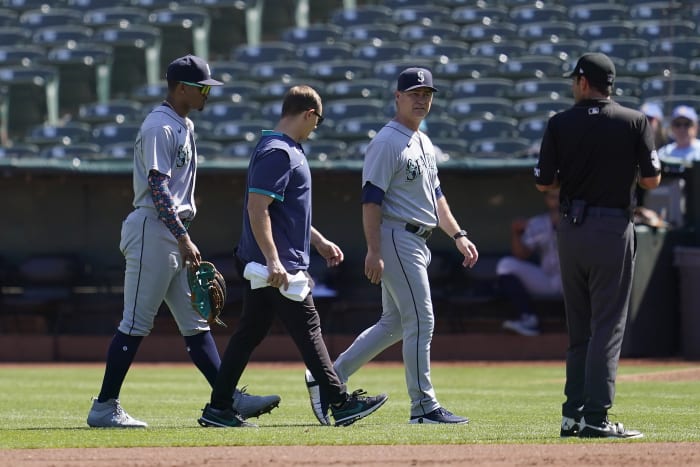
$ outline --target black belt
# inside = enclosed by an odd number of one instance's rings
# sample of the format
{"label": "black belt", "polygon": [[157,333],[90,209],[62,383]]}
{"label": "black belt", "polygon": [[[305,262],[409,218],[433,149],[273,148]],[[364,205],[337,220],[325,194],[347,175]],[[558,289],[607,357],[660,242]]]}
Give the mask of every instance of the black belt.
{"label": "black belt", "polygon": [[432,229],[427,229],[429,228],[417,226],[406,222],[405,226],[405,230],[418,236],[426,240],[430,237],[432,233]]}
{"label": "black belt", "polygon": [[585,212],[587,216],[598,217],[620,217],[629,219],[631,218],[630,211],[625,209],[617,208],[608,208],[604,207],[586,206]]}

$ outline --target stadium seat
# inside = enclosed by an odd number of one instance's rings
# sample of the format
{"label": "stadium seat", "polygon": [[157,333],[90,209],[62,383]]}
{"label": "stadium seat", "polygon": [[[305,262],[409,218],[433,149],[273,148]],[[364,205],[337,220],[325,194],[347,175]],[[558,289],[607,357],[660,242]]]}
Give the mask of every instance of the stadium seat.
{"label": "stadium seat", "polygon": [[8,45],[0,47],[0,61],[3,67],[16,65],[19,66],[29,66],[33,64],[40,64],[43,60],[46,54],[45,50],[41,47],[37,45],[27,44],[22,44],[18,45]]}
{"label": "stadium seat", "polygon": [[69,160],[73,159],[86,160],[98,160],[104,157],[99,145],[88,142],[83,142],[81,143],[72,143],[68,145],[63,144],[48,146],[41,150],[40,157],[47,159],[58,159]]}
{"label": "stadium seat", "polygon": [[591,21],[579,23],[578,28],[578,32],[579,38],[588,41],[614,39],[635,37],[634,23],[627,21]]}
{"label": "stadium seat", "polygon": [[270,81],[276,78],[281,79],[286,77],[298,79],[309,76],[309,68],[307,64],[299,60],[280,60],[282,61],[258,63],[253,65],[248,71],[249,78],[255,81],[262,82]]}
{"label": "stadium seat", "polygon": [[674,95],[700,95],[700,82],[694,74],[673,74],[669,76],[652,76],[641,81],[641,93],[644,99]]}
{"label": "stadium seat", "polygon": [[[405,58],[404,59],[383,61],[379,61],[374,64],[374,78],[385,80],[388,83],[389,89],[394,90],[395,86],[396,80],[400,72],[406,68],[418,66],[423,67],[430,68],[434,65],[432,61],[423,59],[424,60]],[[435,72],[432,74],[436,75]]]}
{"label": "stadium seat", "polygon": [[382,117],[384,113],[384,101],[378,99],[360,98],[349,98],[351,99],[330,100],[326,100],[323,107],[323,114],[326,119],[323,125],[332,127],[339,121],[351,118],[368,117]]}
{"label": "stadium seat", "polygon": [[449,101],[447,110],[448,114],[459,120],[467,118],[482,118],[486,116],[493,115],[507,116],[512,113],[513,103],[510,99],[489,97],[472,97],[455,99]]}
{"label": "stadium seat", "polygon": [[176,57],[184,56],[190,52],[207,60],[209,59],[209,36],[211,19],[208,10],[194,6],[187,6],[183,3],[178,4],[170,4],[166,7],[151,11],[149,15],[149,24],[157,28],[161,32],[160,70],[166,70],[169,63]]}
{"label": "stadium seat", "polygon": [[555,57],[536,55],[522,55],[508,58],[508,60],[500,64],[498,68],[502,76],[508,79],[521,79],[535,77],[533,78],[561,77],[566,70],[567,62]]}
{"label": "stadium seat", "polygon": [[630,96],[639,97],[641,94],[641,82],[640,78],[629,76],[617,76],[614,83],[613,90],[613,95],[618,96]]}
{"label": "stadium seat", "polygon": [[549,118],[541,116],[534,116],[536,117],[522,118],[520,119],[518,125],[518,133],[519,137],[529,140],[530,142],[539,144],[544,134]]}
{"label": "stadium seat", "polygon": [[504,6],[496,4],[488,6],[487,2],[474,2],[474,4],[466,5],[461,5],[453,8],[450,17],[450,22],[461,25],[480,23],[484,22],[495,23],[508,20],[508,9]]}
{"label": "stadium seat", "polygon": [[444,43],[446,41],[454,40],[459,38],[460,28],[454,24],[433,24],[429,25],[415,24],[409,24],[401,27],[399,31],[399,39],[405,41],[412,43],[421,42]]}
{"label": "stadium seat", "polygon": [[164,79],[164,73],[161,73],[160,66],[161,34],[160,30],[152,26],[130,23],[113,26],[105,26],[97,30],[94,37],[96,42],[110,45],[113,49],[113,60],[110,98],[126,97],[138,86],[145,84],[155,84],[160,80]]}
{"label": "stadium seat", "polygon": [[121,142],[104,145],[100,148],[106,160],[124,161],[133,161],[134,153],[134,142]]}
{"label": "stadium seat", "polygon": [[435,42],[431,41],[415,43],[410,50],[410,55],[412,56],[431,59],[437,62],[445,62],[470,56],[470,51],[468,46],[461,41],[444,40]]}
{"label": "stadium seat", "polygon": [[652,41],[648,51],[650,55],[662,55],[679,57],[690,61],[700,57],[700,38],[696,37],[665,37]]}
{"label": "stadium seat", "polygon": [[624,68],[624,73],[631,76],[643,78],[655,75],[661,75],[671,73],[683,73],[688,71],[688,62],[685,58],[670,56],[651,56],[628,60]]}
{"label": "stadium seat", "polygon": [[651,41],[662,39],[668,37],[696,37],[696,25],[693,21],[674,19],[656,20],[640,21],[635,23],[635,33],[637,37]]}
{"label": "stadium seat", "polygon": [[81,104],[97,101],[104,102],[109,101],[112,64],[112,48],[106,45],[90,43],[91,44],[71,44],[51,49],[47,56],[46,63],[55,67],[58,71],[60,80],[59,87],[59,105],[62,113],[75,113]]}
{"label": "stadium seat", "polygon": [[267,102],[277,105],[281,108],[281,101],[284,95],[292,86],[299,85],[308,85],[315,89],[323,95],[324,84],[320,80],[304,79],[299,80],[291,78],[287,79],[285,78],[270,81],[262,84],[259,88],[255,99],[262,104],[261,113],[266,118],[278,119],[281,112],[274,112],[274,117],[270,117],[267,111]]}
{"label": "stadium seat", "polygon": [[471,54],[477,56],[498,58],[501,62],[505,61],[505,58],[518,57],[527,54],[527,43],[522,40],[507,40],[496,42],[489,40],[473,42],[470,47]]}
{"label": "stadium seat", "polygon": [[231,50],[237,46],[246,43],[248,39],[247,8],[249,2],[243,1],[217,0],[195,0],[193,3],[197,6],[207,10],[210,18],[209,43],[209,60],[223,60],[229,58]]}
{"label": "stadium seat", "polygon": [[212,86],[208,99],[209,102],[227,101],[228,102],[237,102],[249,100],[254,100],[259,91],[259,83],[251,80],[241,80],[239,81],[233,81],[223,85],[224,86]]}
{"label": "stadium seat", "polygon": [[84,12],[100,8],[111,7],[126,7],[131,4],[131,0],[64,0],[69,7],[80,10]]}
{"label": "stadium seat", "polygon": [[342,40],[346,42],[357,45],[369,43],[374,43],[375,41],[390,42],[399,40],[399,28],[392,24],[372,23],[374,24],[360,24],[347,27],[343,30]]}
{"label": "stadium seat", "polygon": [[59,119],[58,90],[59,83],[57,70],[51,67],[28,64],[27,66],[0,67],[0,80],[7,91],[7,119],[3,118],[3,129],[11,140],[15,138],[21,138],[29,127],[42,123],[57,124]]}
{"label": "stadium seat", "polygon": [[620,59],[626,61],[633,59],[645,57],[649,54],[649,41],[637,38],[622,38],[616,39],[612,39],[597,40],[590,42],[590,47],[591,51],[604,53],[613,59]]}
{"label": "stadium seat", "polygon": [[50,47],[63,46],[75,44],[82,44],[92,42],[93,30],[87,26],[67,24],[69,25],[50,26],[39,28],[35,30],[32,36],[32,42],[43,47]]}
{"label": "stadium seat", "polygon": [[447,115],[435,115],[432,111],[424,121],[424,125],[422,125],[421,129],[432,138],[453,138],[458,136],[457,128],[458,124],[457,120]]}
{"label": "stadium seat", "polygon": [[203,121],[213,124],[223,121],[242,119],[256,119],[260,117],[260,110],[261,106],[258,102],[247,99],[239,102],[224,101],[218,102],[209,102],[201,112],[197,115],[195,123],[198,125]]}
{"label": "stadium seat", "polygon": [[31,30],[25,28],[9,26],[2,26],[0,29],[0,47],[9,46],[25,45],[31,42],[32,33]]}
{"label": "stadium seat", "polygon": [[422,24],[426,25],[444,23],[449,21],[451,10],[445,7],[423,3],[422,5],[405,6],[393,9],[392,18],[393,22],[399,26],[410,24]]}
{"label": "stadium seat", "polygon": [[352,9],[340,8],[333,11],[330,16],[331,23],[346,29],[358,25],[362,25],[376,23],[388,24],[392,23],[392,9],[382,5],[364,4]]}
{"label": "stadium seat", "polygon": [[431,137],[434,146],[436,146],[441,154],[443,159],[450,160],[458,160],[467,157],[469,150],[469,144],[462,138],[449,138]]}
{"label": "stadium seat", "polygon": [[134,88],[128,97],[128,99],[134,100],[144,104],[159,104],[166,96],[168,91],[167,82],[161,81],[153,84],[143,84]]}
{"label": "stadium seat", "polygon": [[353,49],[350,44],[342,42],[337,42],[332,44],[320,43],[315,43],[298,44],[296,52],[298,59],[304,62],[308,65],[322,61],[341,60],[350,60],[353,56]]}
{"label": "stadium seat", "polygon": [[682,2],[670,1],[643,1],[635,2],[629,6],[628,14],[630,18],[637,21],[668,19],[681,19],[686,16],[687,11]]}
{"label": "stadium seat", "polygon": [[222,157],[223,149],[223,145],[217,142],[211,141],[201,140],[196,141],[196,148],[198,159],[198,161],[204,161],[204,162],[218,159]]}
{"label": "stadium seat", "polygon": [[577,59],[583,54],[589,51],[588,42],[580,39],[569,39],[550,38],[546,39],[529,42],[528,53],[534,55],[548,55],[553,57],[557,57],[562,60],[568,60]]}
{"label": "stadium seat", "polygon": [[557,99],[553,99],[549,96],[545,97],[533,97],[515,100],[513,104],[513,116],[517,118],[524,118],[538,116],[550,116],[568,108],[573,105],[573,99],[561,97]]}
{"label": "stadium seat", "polygon": [[497,73],[498,60],[494,57],[467,57],[461,59],[451,60],[446,63],[439,63],[435,64],[434,75],[446,79],[456,80],[463,79],[477,79],[481,77],[494,77]]}
{"label": "stadium seat", "polygon": [[0,8],[0,26],[4,29],[8,27],[13,27],[17,25],[18,12],[5,8]]}
{"label": "stadium seat", "polygon": [[78,118],[82,121],[93,125],[95,124],[112,122],[117,123],[123,123],[131,121],[136,121],[144,116],[144,110],[142,105],[139,101],[125,100],[116,100],[104,102],[94,102],[81,105],[78,112]]}
{"label": "stadium seat", "polygon": [[468,118],[459,122],[457,130],[457,136],[468,141],[473,141],[485,138],[518,137],[518,122],[515,118],[493,115],[488,118],[479,117],[477,118]]}
{"label": "stadium seat", "polygon": [[568,16],[570,20],[576,23],[599,21],[608,21],[612,20],[619,21],[624,20],[628,18],[628,7],[623,4],[609,2],[605,3],[586,3],[569,6],[568,11]]}
{"label": "stadium seat", "polygon": [[523,98],[537,96],[547,96],[555,98],[571,96],[572,91],[571,84],[571,80],[559,77],[561,78],[530,78],[517,80],[512,87],[512,97],[517,98]]}
{"label": "stadium seat", "polygon": [[225,83],[227,83],[233,80],[247,80],[250,78],[251,66],[247,64],[230,60],[215,60],[209,62],[212,77]]}
{"label": "stadium seat", "polygon": [[232,50],[231,60],[238,63],[244,63],[251,66],[257,63],[269,62],[273,62],[281,60],[288,60],[297,58],[295,52],[296,48],[291,44],[283,42],[270,41],[255,45],[241,44]]}
{"label": "stadium seat", "polygon": [[342,79],[351,80],[366,78],[372,76],[372,66],[369,62],[361,60],[350,59],[348,60],[340,60],[322,61],[312,64],[307,70],[310,76],[318,80],[322,80],[326,82],[337,81]]}
{"label": "stadium seat", "polygon": [[524,138],[519,138],[503,137],[501,138],[487,138],[476,140],[470,144],[469,149],[470,152],[469,157],[486,158],[519,158],[529,156],[532,150],[532,142]]}
{"label": "stadium seat", "polygon": [[[363,138],[350,142],[346,151],[345,160],[349,160],[362,161],[364,158],[368,144],[370,143],[370,139]],[[367,134],[370,138],[374,136],[379,129],[381,129],[381,126],[375,130],[373,129],[368,131]]]}
{"label": "stadium seat", "polygon": [[234,120],[222,121],[215,125],[209,138],[223,144],[239,141],[256,142],[259,138],[262,130],[266,129],[270,129],[274,127],[274,123],[272,120],[250,119]]}
{"label": "stadium seat", "polygon": [[72,24],[75,25],[82,24],[83,18],[83,13],[75,9],[56,7],[58,8],[41,8],[24,11],[19,18],[19,25],[34,31],[44,27],[68,25]]}
{"label": "stadium seat", "polygon": [[488,24],[480,23],[466,24],[460,31],[460,38],[468,42],[485,41],[494,41],[507,42],[517,39],[517,25],[507,22],[489,22]]}
{"label": "stadium seat", "polygon": [[360,45],[354,48],[353,54],[355,58],[368,61],[374,64],[390,61],[399,60],[410,56],[410,46],[404,42],[400,41],[390,42],[377,41],[379,42]]}
{"label": "stadium seat", "polygon": [[111,6],[94,9],[90,9],[85,12],[83,21],[85,25],[95,28],[99,28],[109,26],[116,26],[128,24],[140,24],[144,25],[148,23],[148,10],[140,8],[125,6]]}
{"label": "stadium seat", "polygon": [[351,80],[343,79],[331,82],[326,85],[324,95],[326,99],[355,98],[370,98],[383,99],[387,97],[391,91],[385,80],[373,78],[365,78],[363,79],[355,79]]}
{"label": "stadium seat", "polygon": [[345,158],[347,154],[348,145],[345,141],[336,139],[319,139],[315,140],[309,140],[303,143],[304,150],[306,155],[310,160],[327,161],[332,161],[341,160]]}
{"label": "stadium seat", "polygon": [[0,159],[25,158],[32,158],[40,156],[40,148],[36,145],[22,142],[20,143],[16,143],[9,146],[0,146]]}
{"label": "stadium seat", "polygon": [[521,5],[512,7],[509,11],[509,17],[512,22],[519,25],[537,22],[550,22],[563,21],[567,19],[567,10],[565,6],[556,4],[547,5],[542,2],[537,2],[534,4]]}
{"label": "stadium seat", "polygon": [[521,24],[518,28],[518,36],[523,39],[529,42],[547,38],[551,38],[555,40],[564,39],[576,39],[576,27],[575,23],[568,21],[549,21],[547,22],[534,22]]}
{"label": "stadium seat", "polygon": [[255,141],[238,141],[230,143],[224,145],[219,157],[221,158],[248,159],[251,155],[255,147],[256,143]]}
{"label": "stadium seat", "polygon": [[634,109],[639,109],[642,103],[642,101],[639,97],[627,95],[621,95],[617,96],[612,96],[613,100],[623,106]]}
{"label": "stadium seat", "polygon": [[303,27],[296,26],[284,29],[281,34],[280,40],[289,43],[299,45],[311,43],[326,43],[331,44],[341,40],[343,31],[342,27],[332,24],[313,24]]}
{"label": "stadium seat", "polygon": [[25,141],[31,144],[35,144],[43,149],[48,146],[59,145],[70,145],[76,143],[88,142],[91,138],[91,128],[89,124],[81,122],[69,122],[59,125],[38,125],[29,129]]}
{"label": "stadium seat", "polygon": [[495,77],[497,78],[472,78],[456,80],[452,86],[452,98],[475,97],[509,97],[513,91],[514,81],[509,79]]}
{"label": "stadium seat", "polygon": [[694,95],[686,95],[677,94],[669,96],[658,98],[662,105],[664,115],[671,115],[674,108],[680,105],[687,105],[697,110],[700,109],[700,96]]}
{"label": "stadium seat", "polygon": [[362,117],[345,119],[336,123],[334,134],[336,138],[347,140],[362,140],[366,141],[373,138],[380,129],[387,123],[387,119],[383,116],[379,117]]}
{"label": "stadium seat", "polygon": [[133,145],[136,139],[137,134],[140,129],[141,123],[126,122],[121,124],[115,123],[105,123],[95,125],[92,130],[92,141],[103,147],[114,144],[121,143],[125,143]]}

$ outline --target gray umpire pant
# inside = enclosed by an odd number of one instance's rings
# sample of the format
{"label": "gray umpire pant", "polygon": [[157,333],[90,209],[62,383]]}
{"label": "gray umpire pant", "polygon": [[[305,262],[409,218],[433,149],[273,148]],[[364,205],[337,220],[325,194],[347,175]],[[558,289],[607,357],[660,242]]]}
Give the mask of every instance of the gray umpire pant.
{"label": "gray umpire pant", "polygon": [[564,219],[559,224],[558,241],[569,341],[566,359],[565,401],[562,410],[563,415],[569,417],[584,416],[587,422],[596,423],[605,418],[614,401],[616,376],[628,310],[636,249],[634,226],[628,219],[621,217],[591,217],[586,218],[582,225],[574,226]]}

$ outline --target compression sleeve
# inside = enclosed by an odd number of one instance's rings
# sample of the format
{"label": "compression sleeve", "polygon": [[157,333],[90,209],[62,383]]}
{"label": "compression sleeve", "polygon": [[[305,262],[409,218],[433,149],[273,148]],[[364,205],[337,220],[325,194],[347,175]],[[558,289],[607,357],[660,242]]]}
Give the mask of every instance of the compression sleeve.
{"label": "compression sleeve", "polygon": [[364,204],[369,203],[373,203],[378,205],[382,204],[385,192],[380,188],[368,181],[365,184],[362,191],[362,197],[361,202]]}
{"label": "compression sleeve", "polygon": [[438,199],[443,197],[444,195],[444,194],[441,189],[441,186],[437,186],[435,189],[435,198]]}
{"label": "compression sleeve", "polygon": [[166,226],[173,235],[178,239],[187,234],[187,232],[177,214],[168,185],[169,177],[155,170],[149,170],[148,181],[152,198],[159,218]]}

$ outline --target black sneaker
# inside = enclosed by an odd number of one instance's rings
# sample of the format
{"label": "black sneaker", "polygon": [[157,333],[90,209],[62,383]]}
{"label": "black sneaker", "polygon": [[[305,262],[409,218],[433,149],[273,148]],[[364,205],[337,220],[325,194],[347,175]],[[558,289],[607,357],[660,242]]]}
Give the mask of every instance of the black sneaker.
{"label": "black sneaker", "polygon": [[232,409],[217,409],[210,406],[210,404],[206,404],[205,408],[202,410],[203,414],[198,420],[199,424],[204,427],[221,427],[225,428],[244,427],[257,427],[257,425],[247,422],[236,412]]}
{"label": "black sneaker", "polygon": [[581,428],[579,433],[579,437],[584,438],[606,438],[629,439],[642,438],[643,434],[636,430],[626,430],[621,422],[612,423],[605,419],[599,424],[588,424],[583,417],[580,424]]}
{"label": "black sneaker", "polygon": [[382,394],[372,397],[364,397],[365,391],[359,389],[352,393],[341,406],[337,407],[331,404],[331,411],[335,422],[335,426],[348,426],[356,421],[369,415],[382,406],[388,398],[387,394]]}
{"label": "black sneaker", "polygon": [[468,418],[456,415],[441,407],[425,415],[411,416],[409,423],[414,424],[468,424],[469,420]]}
{"label": "black sneaker", "polygon": [[561,424],[560,437],[574,437],[579,435],[580,426],[581,420],[580,416],[575,418],[563,416]]}

